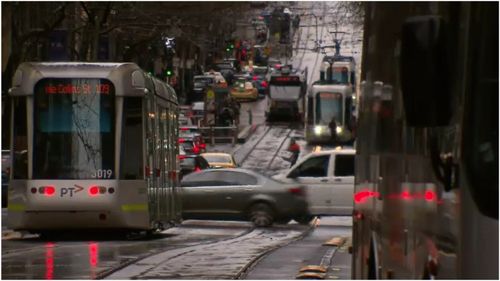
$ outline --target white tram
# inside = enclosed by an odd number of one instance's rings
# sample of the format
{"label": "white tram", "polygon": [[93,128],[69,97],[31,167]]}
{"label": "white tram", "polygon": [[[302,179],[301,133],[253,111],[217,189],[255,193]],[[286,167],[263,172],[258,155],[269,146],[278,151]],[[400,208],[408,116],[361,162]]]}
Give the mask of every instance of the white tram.
{"label": "white tram", "polygon": [[12,97],[12,116],[11,145],[13,164],[9,184],[8,225],[10,229],[42,233],[52,231],[78,229],[136,231],[162,229],[180,220],[180,200],[178,192],[178,143],[178,103],[174,90],[165,83],[150,76],[133,63],[84,63],[63,62],[59,63],[22,63],[13,77],[13,87],[9,90]]}
{"label": "white tram", "polygon": [[303,71],[299,73],[290,73],[291,69],[287,66],[282,68],[280,73],[271,75],[269,83],[269,94],[268,103],[266,111],[267,121],[283,120],[290,121],[296,120],[302,122],[304,107],[304,98],[307,87],[307,68]]}
{"label": "white tram", "polygon": [[[306,102],[305,135],[307,143],[321,143],[344,144],[352,141],[354,137],[353,128],[355,120],[353,118],[353,97],[352,87],[348,84],[331,84],[324,81],[316,81],[311,87],[308,93]],[[329,125],[333,118],[335,119],[336,127],[335,129],[336,137],[333,141],[331,135],[331,130]]]}

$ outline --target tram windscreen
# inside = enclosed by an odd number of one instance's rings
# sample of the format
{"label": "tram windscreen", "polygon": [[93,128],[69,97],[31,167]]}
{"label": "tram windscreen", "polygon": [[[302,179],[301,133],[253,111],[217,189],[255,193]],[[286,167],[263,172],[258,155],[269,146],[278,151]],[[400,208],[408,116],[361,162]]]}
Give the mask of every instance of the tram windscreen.
{"label": "tram windscreen", "polygon": [[272,99],[281,100],[298,100],[300,97],[301,91],[301,87],[299,86],[275,86],[271,85],[269,89],[270,96]]}
{"label": "tram windscreen", "polygon": [[114,87],[110,81],[104,79],[84,78],[62,79],[51,78],[42,80],[36,84],[34,98],[34,124],[33,179],[110,179],[115,178],[114,167],[115,150],[114,139],[115,125],[114,121],[115,111]]}
{"label": "tram windscreen", "polygon": [[327,69],[328,74],[327,77],[329,77],[331,70],[331,80],[341,84],[348,84],[349,82],[349,76],[348,69],[345,67],[334,67],[330,70],[331,69]]}
{"label": "tram windscreen", "polygon": [[342,115],[343,110],[342,109],[343,104],[342,99],[342,94],[338,93],[333,93],[321,92],[316,95],[316,106],[315,110],[316,114],[316,124],[322,124],[326,125],[330,123],[333,117],[335,118],[337,125],[341,125],[343,120]]}
{"label": "tram windscreen", "polygon": [[297,100],[300,98],[302,90],[302,83],[298,76],[271,76],[269,84],[269,94],[272,99],[279,100]]}

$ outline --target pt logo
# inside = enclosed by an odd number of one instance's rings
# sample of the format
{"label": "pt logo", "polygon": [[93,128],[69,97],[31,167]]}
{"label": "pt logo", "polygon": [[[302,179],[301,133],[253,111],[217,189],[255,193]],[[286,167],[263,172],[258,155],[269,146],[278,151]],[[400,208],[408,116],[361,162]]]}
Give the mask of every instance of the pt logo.
{"label": "pt logo", "polygon": [[65,196],[73,197],[73,195],[83,190],[85,188],[75,184],[74,187],[65,188],[61,188],[60,191],[60,197],[67,197]]}

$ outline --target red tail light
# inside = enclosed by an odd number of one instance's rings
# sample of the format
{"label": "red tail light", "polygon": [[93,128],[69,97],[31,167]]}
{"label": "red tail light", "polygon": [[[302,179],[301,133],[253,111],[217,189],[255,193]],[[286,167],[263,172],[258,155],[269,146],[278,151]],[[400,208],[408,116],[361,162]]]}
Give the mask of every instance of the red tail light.
{"label": "red tail light", "polygon": [[251,78],[255,81],[259,79],[258,78],[257,76],[253,76],[253,78]]}
{"label": "red tail light", "polygon": [[55,193],[55,187],[53,186],[45,186],[44,189],[44,193],[46,196],[50,196],[49,197],[54,195]]}
{"label": "red tail light", "polygon": [[201,168],[197,166],[196,168],[195,166],[194,172],[200,172],[201,170]]}
{"label": "red tail light", "polygon": [[425,200],[430,201],[432,201],[436,199],[436,195],[435,192],[431,191],[432,190],[427,190],[425,193]]}
{"label": "red tail light", "polygon": [[88,189],[90,190],[88,191],[90,196],[94,196],[98,195],[99,191],[100,190],[98,186],[92,186]]}
{"label": "red tail light", "polygon": [[289,188],[288,191],[289,193],[300,196],[304,196],[305,195],[304,190],[302,187],[292,187],[294,188]]}
{"label": "red tail light", "polygon": [[184,159],[187,157],[184,155],[177,155],[177,158],[180,160]]}
{"label": "red tail light", "polygon": [[185,131],[189,130],[189,128],[183,127],[180,128],[181,131]]}
{"label": "red tail light", "polygon": [[262,81],[261,84],[262,87],[267,88],[268,85],[266,81]]}
{"label": "red tail light", "polygon": [[179,138],[178,141],[180,143],[184,143],[185,141],[185,139],[181,138]]}
{"label": "red tail light", "polygon": [[202,143],[199,145],[201,149],[206,149],[206,144],[204,143]]}

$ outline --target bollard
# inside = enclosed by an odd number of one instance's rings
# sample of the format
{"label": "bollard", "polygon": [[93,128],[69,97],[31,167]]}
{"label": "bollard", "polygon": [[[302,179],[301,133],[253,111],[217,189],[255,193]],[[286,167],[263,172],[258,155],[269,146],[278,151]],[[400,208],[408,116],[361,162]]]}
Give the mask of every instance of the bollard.
{"label": "bollard", "polygon": [[251,109],[248,110],[248,114],[249,118],[248,116],[249,121],[248,121],[250,126],[251,124],[252,126],[252,113]]}
{"label": "bollard", "polygon": [[215,145],[214,131],[214,127],[213,126],[209,127],[211,128],[211,145]]}
{"label": "bollard", "polygon": [[233,132],[234,132],[232,140],[232,146],[235,146],[237,138],[238,133],[237,126],[233,126]]}

